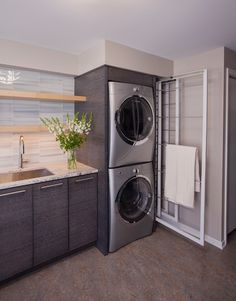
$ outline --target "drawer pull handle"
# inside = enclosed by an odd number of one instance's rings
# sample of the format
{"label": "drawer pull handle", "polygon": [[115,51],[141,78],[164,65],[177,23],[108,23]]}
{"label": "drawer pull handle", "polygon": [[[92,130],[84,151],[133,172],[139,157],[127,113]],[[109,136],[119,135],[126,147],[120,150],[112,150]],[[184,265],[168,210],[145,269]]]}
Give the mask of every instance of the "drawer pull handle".
{"label": "drawer pull handle", "polygon": [[53,188],[54,187],[58,187],[63,185],[63,183],[58,183],[56,184],[46,185],[39,188],[43,190],[44,189]]}
{"label": "drawer pull handle", "polygon": [[84,178],[75,180],[75,184],[76,183],[82,182],[94,179],[94,177],[86,177],[88,178]]}
{"label": "drawer pull handle", "polygon": [[8,196],[12,195],[21,194],[26,192],[26,190],[20,190],[18,191],[12,192],[1,194],[0,193],[0,197]]}

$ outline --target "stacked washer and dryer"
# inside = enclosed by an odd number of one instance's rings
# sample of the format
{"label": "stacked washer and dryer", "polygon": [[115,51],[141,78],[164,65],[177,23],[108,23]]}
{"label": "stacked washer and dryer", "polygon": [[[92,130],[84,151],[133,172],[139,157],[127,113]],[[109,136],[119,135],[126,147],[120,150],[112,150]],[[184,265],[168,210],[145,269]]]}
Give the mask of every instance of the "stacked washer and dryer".
{"label": "stacked washer and dryer", "polygon": [[152,164],[155,138],[154,102],[153,89],[150,87],[124,83],[113,82],[109,82],[109,168],[108,172],[109,178],[110,225],[109,238],[109,251],[112,252],[129,243],[152,233],[154,218],[154,185],[153,166]]}

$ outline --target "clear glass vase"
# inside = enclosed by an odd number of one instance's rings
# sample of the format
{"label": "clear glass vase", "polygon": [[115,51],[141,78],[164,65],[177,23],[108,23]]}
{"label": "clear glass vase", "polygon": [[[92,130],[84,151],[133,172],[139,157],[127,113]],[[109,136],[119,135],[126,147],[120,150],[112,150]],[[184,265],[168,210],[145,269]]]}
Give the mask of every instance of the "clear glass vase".
{"label": "clear glass vase", "polygon": [[77,168],[76,155],[76,149],[70,149],[72,150],[68,150],[67,153],[67,166],[69,170],[73,170]]}

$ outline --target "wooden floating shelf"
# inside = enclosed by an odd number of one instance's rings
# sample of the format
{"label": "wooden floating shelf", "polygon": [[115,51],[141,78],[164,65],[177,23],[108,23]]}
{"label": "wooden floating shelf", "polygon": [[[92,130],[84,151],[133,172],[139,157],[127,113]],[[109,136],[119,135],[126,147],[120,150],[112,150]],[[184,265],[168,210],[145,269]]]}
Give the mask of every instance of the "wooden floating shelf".
{"label": "wooden floating shelf", "polygon": [[44,132],[48,132],[48,129],[43,125],[0,125],[0,133],[27,133]]}
{"label": "wooden floating shelf", "polygon": [[61,94],[52,93],[34,92],[23,91],[9,90],[0,90],[0,98],[15,99],[27,100],[31,99],[46,101],[55,101],[74,102],[85,102],[87,97],[83,96],[77,96]]}

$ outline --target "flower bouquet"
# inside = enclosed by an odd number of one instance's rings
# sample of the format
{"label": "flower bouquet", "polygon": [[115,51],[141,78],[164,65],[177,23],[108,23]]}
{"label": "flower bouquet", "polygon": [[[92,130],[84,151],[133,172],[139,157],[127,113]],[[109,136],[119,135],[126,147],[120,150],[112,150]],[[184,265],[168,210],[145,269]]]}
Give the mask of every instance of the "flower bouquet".
{"label": "flower bouquet", "polygon": [[56,141],[59,141],[60,148],[65,152],[67,152],[67,159],[68,169],[76,169],[76,149],[80,148],[82,144],[86,141],[87,137],[91,130],[92,118],[92,112],[88,118],[87,113],[83,113],[79,119],[79,112],[77,112],[72,119],[67,113],[66,117],[66,122],[64,123],[60,121],[58,117],[54,117],[48,118],[46,117],[40,118],[44,125],[46,126],[50,133],[54,134]]}

